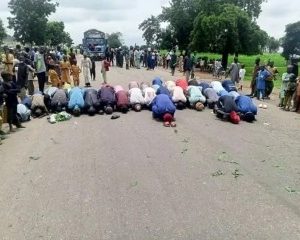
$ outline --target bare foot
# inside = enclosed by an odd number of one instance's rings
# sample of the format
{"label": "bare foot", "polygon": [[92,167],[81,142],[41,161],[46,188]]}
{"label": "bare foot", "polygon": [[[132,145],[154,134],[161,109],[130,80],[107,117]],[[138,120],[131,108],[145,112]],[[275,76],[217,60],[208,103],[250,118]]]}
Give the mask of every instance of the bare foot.
{"label": "bare foot", "polygon": [[176,127],[177,126],[175,122],[171,122],[171,127]]}
{"label": "bare foot", "polygon": [[170,122],[164,122],[163,126],[164,125],[166,127],[170,127]]}

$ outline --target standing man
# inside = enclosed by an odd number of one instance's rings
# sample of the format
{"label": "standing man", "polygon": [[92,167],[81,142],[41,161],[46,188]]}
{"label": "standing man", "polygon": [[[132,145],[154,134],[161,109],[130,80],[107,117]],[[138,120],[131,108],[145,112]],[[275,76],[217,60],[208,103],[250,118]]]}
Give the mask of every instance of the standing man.
{"label": "standing man", "polygon": [[138,48],[136,48],[134,52],[134,57],[135,67],[138,69],[140,69],[140,52]]}
{"label": "standing man", "polygon": [[270,99],[270,96],[273,90],[274,86],[274,80],[276,80],[276,76],[278,73],[277,69],[274,67],[274,63],[275,62],[271,61],[270,62],[266,69],[268,70],[271,75],[266,79],[266,86],[265,97],[266,99]]}
{"label": "standing man", "polygon": [[190,54],[187,50],[186,52],[186,55],[184,59],[183,68],[185,75],[187,83],[188,82],[190,78],[192,67],[192,62]]}
{"label": "standing man", "polygon": [[130,46],[129,57],[130,64],[130,68],[133,68],[134,66],[134,51],[132,46]]}
{"label": "standing man", "polygon": [[252,79],[250,87],[251,87],[251,92],[249,96],[252,97],[256,97],[257,92],[256,87],[257,84],[256,83],[258,75],[258,73],[260,69],[260,58],[257,58],[255,61],[255,65],[253,70]]}
{"label": "standing man", "polygon": [[89,59],[85,53],[84,56],[84,57],[81,62],[81,70],[83,74],[85,82],[86,87],[87,86],[90,86],[91,79],[91,75],[90,71],[92,67],[92,63],[90,59],[90,57]]}
{"label": "standing man", "polygon": [[[91,76],[92,81],[95,81],[96,75],[96,71],[95,67],[96,69],[95,60],[93,58],[91,59],[92,67],[90,70]],[[108,61],[107,59],[106,61]]]}
{"label": "standing man", "polygon": [[228,70],[228,74],[230,74],[231,78],[231,80],[236,86],[239,82],[239,72],[240,68],[238,64],[238,58],[236,57],[235,56],[234,61],[231,65],[230,69]]}
{"label": "standing man", "polygon": [[175,70],[177,63],[177,58],[176,54],[172,51],[169,53],[171,58],[170,57],[170,61],[171,62],[167,63],[167,70],[168,68],[168,64],[170,65],[171,71],[172,76],[174,76]]}
{"label": "standing man", "polygon": [[19,96],[22,101],[24,99],[26,95],[26,91],[28,87],[28,78],[29,70],[28,66],[24,61],[24,56],[22,55],[19,56],[19,60],[20,62],[15,66],[18,68],[17,75],[17,83],[16,81],[17,86],[20,90]]}
{"label": "standing man", "polygon": [[44,55],[45,51],[43,47],[41,47],[39,51],[36,52],[34,59],[35,67],[37,75],[39,88],[39,91],[43,93],[44,92],[44,88],[46,81],[46,70],[45,57]]}

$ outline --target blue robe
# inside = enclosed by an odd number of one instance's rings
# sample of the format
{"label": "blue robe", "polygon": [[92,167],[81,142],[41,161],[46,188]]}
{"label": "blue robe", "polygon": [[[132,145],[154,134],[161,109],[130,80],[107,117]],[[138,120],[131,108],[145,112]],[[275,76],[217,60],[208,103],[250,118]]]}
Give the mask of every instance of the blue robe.
{"label": "blue robe", "polygon": [[263,70],[258,73],[257,82],[257,89],[260,90],[265,90],[266,86],[266,79],[271,75],[269,71],[265,70]]}
{"label": "blue robe", "polygon": [[158,77],[154,78],[154,80],[152,81],[152,85],[157,85],[162,86],[163,82],[162,81],[159,77]]}
{"label": "blue robe", "polygon": [[68,108],[71,110],[73,110],[76,106],[82,109],[84,108],[84,104],[85,104],[83,96],[84,90],[78,87],[74,87],[69,93],[69,99]]}
{"label": "blue robe", "polygon": [[224,80],[222,83],[223,88],[228,92],[235,91],[237,91],[235,84],[230,80]]}
{"label": "blue robe", "polygon": [[157,95],[162,94],[169,95],[167,96],[171,97],[171,95],[169,91],[166,87],[162,86],[161,86],[157,89],[156,94]]}
{"label": "blue robe", "polygon": [[253,102],[251,98],[247,96],[239,96],[238,98],[237,96],[236,103],[237,104],[239,111],[243,114],[245,114],[249,112],[253,113],[255,116],[257,113],[257,107]]}
{"label": "blue robe", "polygon": [[152,107],[153,117],[156,118],[162,119],[164,115],[164,114],[169,113],[172,115],[174,115],[176,108],[174,104],[169,96],[164,94],[160,94],[155,97],[152,103]]}

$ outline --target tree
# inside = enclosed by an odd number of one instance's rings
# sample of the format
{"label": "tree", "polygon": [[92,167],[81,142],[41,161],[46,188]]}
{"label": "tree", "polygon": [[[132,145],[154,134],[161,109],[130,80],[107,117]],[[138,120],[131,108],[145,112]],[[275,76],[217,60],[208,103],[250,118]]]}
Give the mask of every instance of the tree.
{"label": "tree", "polygon": [[185,49],[189,45],[190,41],[190,34],[193,29],[193,23],[199,12],[200,8],[200,0],[170,0],[170,7],[163,7],[162,13],[159,17],[161,21],[168,22],[174,34],[174,37],[177,42],[180,49]]}
{"label": "tree", "polygon": [[164,49],[169,50],[173,48],[177,44],[174,37],[174,32],[173,34],[172,30],[169,26],[165,29],[162,29],[161,32],[158,37],[158,44],[160,48],[160,49]]}
{"label": "tree", "polygon": [[269,53],[273,53],[278,52],[280,45],[280,40],[276,39],[273,37],[268,37],[267,46],[266,46]]}
{"label": "tree", "polygon": [[259,28],[255,22],[251,20],[250,16],[240,8],[231,4],[223,4],[215,7],[213,13],[206,14],[200,12],[195,21],[192,36],[191,48],[200,51],[209,51],[223,54],[222,55],[222,64],[225,69],[227,66],[229,53],[237,55],[240,53],[249,54],[256,54],[260,52],[262,47],[265,46],[267,38],[267,34]]}
{"label": "tree", "polygon": [[63,22],[51,21],[52,22],[48,22],[46,26],[45,39],[47,44],[51,46],[56,46],[60,44],[65,44],[69,46],[73,44],[73,42],[69,34],[70,33],[65,32],[65,26]]}
{"label": "tree", "polygon": [[286,33],[283,39],[282,38],[282,43],[283,51],[282,55],[288,60],[290,56],[296,54],[296,55],[300,55],[300,21],[298,21],[298,22],[290,24],[287,25],[285,31]]}
{"label": "tree", "polygon": [[191,39],[191,33],[194,28],[194,22],[199,14],[204,15],[210,15],[215,13],[215,10],[226,4],[231,4],[239,8],[246,13],[252,19],[257,19],[261,11],[261,4],[267,0],[170,0],[170,6],[166,7],[163,7],[162,13],[159,17],[161,21],[168,22],[171,28],[174,33],[174,37],[178,43],[180,49],[184,49],[188,47]]}
{"label": "tree", "polygon": [[123,45],[122,34],[123,33],[118,32],[114,32],[116,33],[107,34],[107,38],[109,47],[113,48],[117,48]]}
{"label": "tree", "polygon": [[24,44],[27,43],[40,45],[44,44],[45,40],[45,32],[47,25],[47,19],[50,14],[56,11],[56,7],[58,6],[58,3],[53,3],[52,0],[10,0],[8,6],[10,9],[10,13],[14,16],[8,18],[9,28],[14,28],[14,36],[16,40]]}
{"label": "tree", "polygon": [[156,17],[152,15],[151,16],[145,20],[139,25],[139,29],[143,31],[143,38],[145,39],[147,46],[152,45],[156,43],[158,39],[159,34],[161,33],[160,22],[159,18]]}
{"label": "tree", "polygon": [[73,40],[68,32],[65,32],[64,41],[65,44],[69,47],[70,47],[74,44]]}
{"label": "tree", "polygon": [[0,46],[2,44],[4,39],[6,36],[6,32],[4,27],[3,24],[2,20],[0,18]]}

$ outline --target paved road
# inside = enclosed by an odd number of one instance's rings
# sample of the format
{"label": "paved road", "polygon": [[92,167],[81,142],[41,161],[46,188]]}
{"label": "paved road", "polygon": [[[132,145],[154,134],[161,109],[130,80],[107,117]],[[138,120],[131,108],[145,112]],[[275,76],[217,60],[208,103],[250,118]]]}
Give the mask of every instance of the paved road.
{"label": "paved road", "polygon": [[[300,115],[283,112],[270,103],[268,110],[259,111],[258,121],[253,124],[242,123],[238,126],[217,120],[210,110],[199,113],[191,110],[186,110],[176,113],[178,129],[164,128],[161,123],[152,120],[150,111],[138,113],[131,112],[117,120],[110,120],[109,116],[102,116],[74,118],[67,122],[51,125],[44,119],[34,120],[26,124],[27,128],[11,135],[0,148],[0,239],[19,240],[45,239],[96,240],[172,240],[184,239],[229,240],[258,240],[262,239],[283,240],[300,240],[300,153],[299,149],[300,137]],[[148,71],[144,70],[129,70],[113,68],[107,76],[112,84],[120,83],[125,86],[130,80],[149,81],[157,74],[166,80],[171,78],[169,73],[163,70]],[[99,87],[100,79],[92,84]],[[224,174],[218,177],[217,172]]]}

